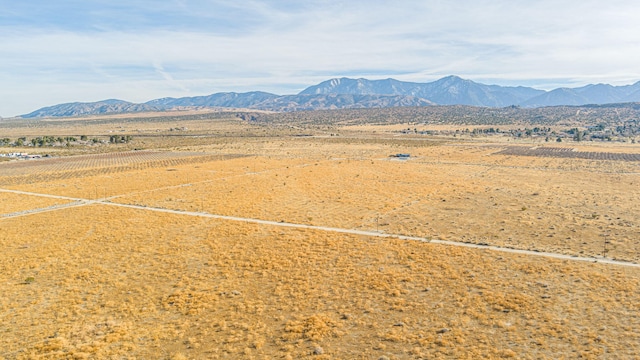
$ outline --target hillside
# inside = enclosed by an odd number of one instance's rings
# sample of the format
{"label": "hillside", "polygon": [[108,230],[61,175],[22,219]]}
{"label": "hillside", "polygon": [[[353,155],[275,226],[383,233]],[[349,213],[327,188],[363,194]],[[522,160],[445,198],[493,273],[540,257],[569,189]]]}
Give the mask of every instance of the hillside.
{"label": "hillside", "polygon": [[492,86],[481,84],[455,76],[449,76],[431,83],[420,83],[404,82],[392,79],[378,80],[356,79],[343,78],[329,80],[304,90],[300,94],[368,94],[405,95],[420,97],[441,105],[468,105],[477,106],[500,107],[518,104],[528,99],[544,93],[544,91],[523,87],[505,87],[493,85]]}
{"label": "hillside", "polygon": [[137,104],[115,99],[111,99],[90,103],[82,103],[78,102],[56,105],[39,109],[31,113],[21,116],[24,118],[51,117],[66,117],[86,115],[129,113],[155,111],[163,110],[162,106],[155,106],[152,104]]}
{"label": "hillside", "polygon": [[87,103],[68,103],[43,108],[21,116],[22,118],[69,117],[89,115],[105,115],[154,111],[164,111],[209,108],[242,108],[283,112],[307,110],[320,110],[366,108],[379,108],[409,106],[429,106],[434,104],[427,100],[418,97],[397,95],[364,95],[342,94],[312,95],[294,95],[280,96],[267,93],[252,92],[248,93],[222,93],[196,97],[174,98],[165,98],[153,100],[142,104],[135,104],[120,100],[112,100]]}

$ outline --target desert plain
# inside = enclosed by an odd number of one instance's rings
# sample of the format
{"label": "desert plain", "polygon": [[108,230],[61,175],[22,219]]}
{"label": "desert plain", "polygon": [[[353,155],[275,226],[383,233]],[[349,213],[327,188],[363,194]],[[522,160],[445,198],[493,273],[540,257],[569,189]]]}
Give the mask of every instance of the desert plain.
{"label": "desert plain", "polygon": [[[0,162],[0,359],[467,359],[490,358],[543,359],[632,359],[640,357],[640,185],[640,163],[620,156],[555,157],[565,151],[592,154],[638,154],[640,149],[636,144],[564,142],[560,144],[491,138],[436,137],[398,134],[395,127],[268,128],[232,118],[178,123],[174,120],[131,122],[116,118],[45,122],[36,130],[67,134],[121,132],[135,136],[131,144],[46,149],[52,158]],[[33,127],[2,129],[8,136],[35,135]],[[408,153],[408,159],[389,156]]]}

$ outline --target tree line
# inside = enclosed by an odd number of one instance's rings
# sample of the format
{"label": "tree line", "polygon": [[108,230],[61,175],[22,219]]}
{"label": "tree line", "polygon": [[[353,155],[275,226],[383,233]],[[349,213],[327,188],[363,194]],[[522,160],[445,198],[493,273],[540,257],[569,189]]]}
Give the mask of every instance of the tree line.
{"label": "tree line", "polygon": [[[53,146],[65,146],[82,145],[103,144],[107,142],[97,137],[90,138],[86,135],[80,135],[79,137],[73,136],[39,136],[30,138],[24,137],[19,137],[15,139],[7,138],[9,137],[0,138],[0,146],[15,146],[19,147],[26,146],[38,147]],[[133,137],[130,135],[111,135],[109,139],[108,143],[113,144],[128,143],[132,141]]]}

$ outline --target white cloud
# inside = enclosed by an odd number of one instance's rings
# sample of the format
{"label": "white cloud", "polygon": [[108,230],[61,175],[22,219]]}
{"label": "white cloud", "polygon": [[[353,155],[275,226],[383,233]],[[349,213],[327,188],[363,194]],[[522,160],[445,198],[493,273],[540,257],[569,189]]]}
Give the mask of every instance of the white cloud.
{"label": "white cloud", "polygon": [[[392,77],[409,81],[430,81],[453,73],[477,81],[510,84],[520,82],[541,87],[576,86],[592,82],[629,83],[640,80],[640,49],[636,45],[640,24],[634,17],[640,10],[640,3],[617,0],[607,2],[567,0],[519,1],[369,1],[249,2],[181,0],[173,10],[182,20],[167,17],[167,26],[160,26],[162,13],[159,9],[148,22],[154,25],[135,24],[121,31],[91,31],[68,28],[41,29],[24,26],[0,27],[0,48],[1,114],[7,116],[28,112],[42,106],[71,101],[91,101],[106,98],[120,98],[131,101],[144,101],[155,97],[200,95],[221,91],[241,91],[258,90],[289,93],[334,76],[383,78]],[[130,18],[144,19],[144,13],[133,13]],[[101,18],[101,29],[112,28]],[[167,6],[163,11],[168,15],[172,9]]]}

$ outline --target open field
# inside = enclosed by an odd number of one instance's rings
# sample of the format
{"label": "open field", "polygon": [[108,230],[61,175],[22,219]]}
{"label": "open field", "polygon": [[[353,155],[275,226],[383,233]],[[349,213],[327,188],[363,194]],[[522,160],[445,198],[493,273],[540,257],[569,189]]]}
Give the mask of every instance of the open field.
{"label": "open field", "polygon": [[190,211],[205,211],[210,213],[316,225],[383,231],[391,233],[555,252],[583,256],[602,256],[604,240],[609,241],[608,256],[631,261],[640,261],[640,244],[637,238],[639,213],[634,204],[640,197],[636,186],[640,165],[635,162],[501,156],[499,147],[485,146],[429,145],[412,149],[413,158],[406,161],[391,159],[386,155],[400,150],[394,145],[375,145],[356,143],[350,147],[337,143],[306,139],[287,142],[266,142],[252,149],[257,155],[245,158],[141,169],[135,172],[110,173],[59,179],[55,172],[51,175],[39,174],[37,179],[52,179],[9,188],[89,199],[108,197],[115,202]]}
{"label": "open field", "polygon": [[[640,319],[634,309],[638,302],[638,270],[478,251],[428,244],[261,226],[99,206],[66,210],[69,220],[61,223],[57,212],[31,215],[27,229],[19,218],[4,220],[3,228],[10,241],[3,237],[2,284],[4,296],[0,302],[3,357],[10,358],[108,357],[177,358],[306,358],[321,346],[324,358],[412,358],[435,357],[466,358],[521,358],[602,357],[632,358],[638,352],[637,331]],[[44,227],[50,231],[45,237],[39,233]]]}
{"label": "open field", "polygon": [[[322,133],[307,137],[277,136],[184,138],[154,142],[173,151],[121,152],[0,164],[0,270],[0,358],[145,358],[350,359],[499,358],[554,359],[561,358],[632,359],[640,353],[640,271],[639,267],[596,263],[602,257],[640,263],[639,161],[525,156],[517,152],[503,153],[508,144],[390,136],[378,130],[334,137]],[[593,263],[519,254],[365,235],[367,231],[594,258]],[[579,152],[640,153],[632,146],[570,144]],[[407,161],[388,157],[397,153],[411,153]],[[364,231],[343,234],[323,227]],[[311,225],[316,228],[291,228],[289,224]]]}

